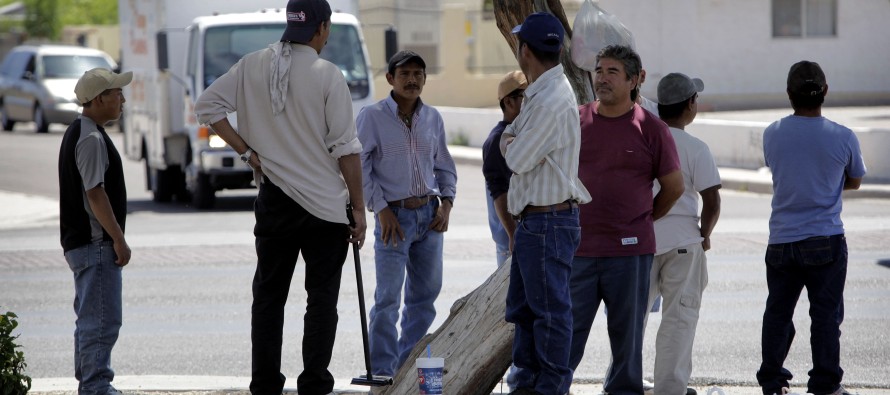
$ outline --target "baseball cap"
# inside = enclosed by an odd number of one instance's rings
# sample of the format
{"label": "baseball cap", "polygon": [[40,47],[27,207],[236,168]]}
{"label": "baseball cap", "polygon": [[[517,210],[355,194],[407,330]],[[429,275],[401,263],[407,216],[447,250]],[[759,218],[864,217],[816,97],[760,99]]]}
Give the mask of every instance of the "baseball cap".
{"label": "baseball cap", "polygon": [[549,13],[543,12],[538,12],[529,15],[521,25],[518,25],[512,29],[512,33],[517,35],[524,41],[537,50],[545,52],[559,52],[563,41],[564,31],[562,24],[556,17]]}
{"label": "baseball cap", "polygon": [[512,92],[518,89],[526,89],[528,84],[525,75],[520,71],[516,70],[505,75],[500,82],[498,86],[498,101],[500,101]]}
{"label": "baseball cap", "polygon": [[787,83],[787,91],[793,94],[817,96],[823,94],[826,86],[826,78],[824,73],[818,63],[809,61],[801,61],[791,66],[788,76]]}
{"label": "baseball cap", "polygon": [[280,41],[288,41],[302,43],[306,43],[311,40],[319,25],[324,21],[330,19],[332,12],[330,6],[326,0],[289,0],[286,9],[286,15],[287,25]]}
{"label": "baseball cap", "polygon": [[697,78],[693,78],[681,73],[670,73],[662,78],[659,82],[657,88],[657,94],[658,104],[667,105],[679,103],[688,99],[698,92],[702,92],[704,88],[703,80]]}
{"label": "baseball cap", "polygon": [[110,70],[102,68],[95,68],[85,72],[79,79],[74,88],[75,95],[80,104],[87,103],[108,89],[112,89],[121,88],[129,84],[132,80],[133,76],[133,72],[128,72],[120,74],[115,73]]}
{"label": "baseball cap", "polygon": [[395,74],[395,69],[409,62],[413,62],[418,64],[425,70],[426,66],[424,61],[420,55],[413,51],[409,50],[403,50],[398,52],[391,57],[389,61],[388,68],[388,72],[391,76]]}

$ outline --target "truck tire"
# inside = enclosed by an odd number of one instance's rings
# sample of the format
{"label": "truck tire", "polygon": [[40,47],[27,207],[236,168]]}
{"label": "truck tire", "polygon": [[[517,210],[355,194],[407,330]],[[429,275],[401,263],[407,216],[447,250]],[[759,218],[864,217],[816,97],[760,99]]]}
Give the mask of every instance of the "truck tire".
{"label": "truck tire", "polygon": [[163,170],[152,168],[146,163],[146,176],[155,202],[170,202],[173,196],[177,194],[182,193],[184,180],[184,176],[178,166],[172,166],[167,169]]}
{"label": "truck tire", "polygon": [[195,185],[194,190],[191,191],[192,203],[193,207],[197,209],[209,209],[214,207],[215,203],[215,190],[210,180],[210,176],[202,173],[198,175],[195,181]]}

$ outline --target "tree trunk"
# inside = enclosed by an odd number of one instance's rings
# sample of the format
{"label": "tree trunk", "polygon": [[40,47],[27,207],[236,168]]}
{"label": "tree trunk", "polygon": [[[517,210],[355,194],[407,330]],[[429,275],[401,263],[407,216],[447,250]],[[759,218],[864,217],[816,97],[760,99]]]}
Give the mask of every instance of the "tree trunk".
{"label": "tree trunk", "polygon": [[435,333],[424,336],[414,348],[402,367],[395,375],[393,386],[382,388],[381,394],[409,395],[418,394],[417,372],[415,366],[415,358],[426,357],[426,348],[429,343],[432,357],[445,357],[443,380],[443,393],[448,394],[475,395],[487,395],[491,393],[510,365],[513,339],[513,325],[505,322],[505,307],[510,268],[509,261],[493,274],[479,287],[453,304],[448,318]]}
{"label": "tree trunk", "polygon": [[517,37],[511,33],[513,27],[522,23],[527,15],[536,12],[549,12],[558,18],[562,23],[565,30],[564,47],[560,57],[566,75],[576,95],[576,99],[579,105],[588,103],[594,99],[590,76],[588,72],[579,68],[571,61],[570,48],[572,33],[571,23],[567,19],[560,0],[494,0],[494,12],[497,26],[515,54],[517,47]]}

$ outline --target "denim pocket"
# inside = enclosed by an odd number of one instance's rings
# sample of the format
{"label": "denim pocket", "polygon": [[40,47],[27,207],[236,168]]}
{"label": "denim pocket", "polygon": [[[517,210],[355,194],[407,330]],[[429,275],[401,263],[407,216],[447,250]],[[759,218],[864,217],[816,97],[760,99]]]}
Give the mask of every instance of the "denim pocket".
{"label": "denim pocket", "polygon": [[580,240],[581,228],[576,226],[553,226],[555,237],[554,236],[555,245],[554,247],[556,259],[564,263],[571,265],[576,250]]}
{"label": "denim pocket", "polygon": [[766,264],[775,267],[780,267],[784,262],[784,254],[785,244],[770,244],[767,248],[765,259]]}
{"label": "denim pocket", "polygon": [[91,247],[89,244],[81,247],[74,249],[64,253],[65,259],[73,273],[77,274],[88,268],[93,260],[90,259]]}
{"label": "denim pocket", "polygon": [[834,255],[832,249],[832,244],[830,238],[826,236],[819,236],[806,239],[797,243],[797,247],[800,254],[801,264],[809,266],[819,266],[828,264],[834,261]]}

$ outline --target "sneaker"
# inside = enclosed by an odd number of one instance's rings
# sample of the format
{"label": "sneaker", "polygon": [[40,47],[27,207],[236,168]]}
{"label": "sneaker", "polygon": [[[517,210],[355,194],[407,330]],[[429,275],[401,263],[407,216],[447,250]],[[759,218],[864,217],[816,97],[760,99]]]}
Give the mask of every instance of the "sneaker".
{"label": "sneaker", "polygon": [[106,391],[106,395],[123,395],[123,393],[112,386],[109,386],[109,388],[107,392]]}
{"label": "sneaker", "polygon": [[859,394],[852,393],[846,390],[842,384],[839,388],[830,394],[826,394],[829,395],[857,395]]}
{"label": "sneaker", "polygon": [[686,395],[697,395],[697,391],[694,388],[688,387],[687,386]]}
{"label": "sneaker", "polygon": [[654,383],[646,380],[644,379],[642,382],[642,386],[644,393],[644,395],[654,395]]}

